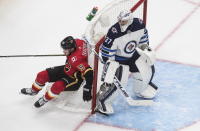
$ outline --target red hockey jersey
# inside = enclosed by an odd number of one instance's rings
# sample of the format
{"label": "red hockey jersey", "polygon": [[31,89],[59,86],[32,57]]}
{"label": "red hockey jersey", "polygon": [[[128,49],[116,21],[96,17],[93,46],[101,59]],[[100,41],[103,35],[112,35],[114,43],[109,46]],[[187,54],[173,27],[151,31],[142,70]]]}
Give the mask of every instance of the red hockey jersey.
{"label": "red hockey jersey", "polygon": [[76,50],[73,52],[68,56],[67,57],[67,63],[66,61],[64,72],[69,76],[73,76],[74,73],[78,71],[81,71],[81,73],[84,73],[87,68],[90,67],[88,63],[88,58],[87,47],[86,43],[82,40],[78,39],[74,40],[76,41]]}

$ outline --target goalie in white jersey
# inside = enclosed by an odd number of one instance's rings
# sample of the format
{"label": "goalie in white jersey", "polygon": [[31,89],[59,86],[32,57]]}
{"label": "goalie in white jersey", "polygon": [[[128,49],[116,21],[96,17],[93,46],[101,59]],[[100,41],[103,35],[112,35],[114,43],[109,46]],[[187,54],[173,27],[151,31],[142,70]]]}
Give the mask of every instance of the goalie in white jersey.
{"label": "goalie in white jersey", "polygon": [[97,96],[97,105],[96,110],[102,113],[111,114],[114,112],[112,106],[112,99],[116,93],[117,88],[113,85],[113,80],[115,76],[120,80],[121,83],[125,88],[130,72],[133,79],[133,91],[136,96],[143,98],[151,98],[155,97],[157,91],[157,87],[152,81],[155,70],[154,71],[155,54],[149,46],[148,33],[142,20],[138,18],[133,18],[131,12],[125,10],[121,11],[118,17],[118,22],[111,27],[106,35],[105,40],[102,46],[101,51],[102,56],[103,60],[106,64],[104,65],[104,69],[103,73],[102,78],[103,83]]}

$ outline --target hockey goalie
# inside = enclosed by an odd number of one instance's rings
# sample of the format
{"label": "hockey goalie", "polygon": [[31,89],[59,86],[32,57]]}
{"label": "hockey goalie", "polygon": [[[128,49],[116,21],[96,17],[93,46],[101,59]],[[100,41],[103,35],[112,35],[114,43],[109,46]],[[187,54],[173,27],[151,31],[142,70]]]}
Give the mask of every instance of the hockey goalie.
{"label": "hockey goalie", "polygon": [[128,78],[133,79],[133,87],[132,87],[134,94],[138,97],[146,99],[151,99],[155,97],[158,88],[152,81],[153,76],[155,71],[154,67],[155,59],[155,54],[153,50],[149,47],[148,33],[142,20],[138,18],[133,18],[131,11],[124,10],[119,13],[118,18],[118,22],[116,23],[109,29],[104,42],[101,48],[101,53],[104,64],[104,68],[102,74],[102,82],[103,82],[97,95],[97,102],[96,111],[105,114],[110,114],[115,113],[112,106],[112,102],[116,95],[118,90],[116,80],[122,87],[126,87]]}

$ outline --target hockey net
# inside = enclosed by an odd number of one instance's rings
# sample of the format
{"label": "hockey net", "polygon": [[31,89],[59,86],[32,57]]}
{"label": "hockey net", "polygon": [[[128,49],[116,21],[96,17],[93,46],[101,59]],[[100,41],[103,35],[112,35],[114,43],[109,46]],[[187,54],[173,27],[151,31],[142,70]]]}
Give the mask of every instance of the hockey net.
{"label": "hockey net", "polygon": [[89,112],[94,113],[94,109],[96,105],[96,94],[101,84],[101,80],[100,79],[103,66],[96,55],[90,50],[93,49],[98,53],[99,53],[99,49],[109,28],[115,23],[117,22],[117,17],[120,11],[124,10],[124,9],[133,11],[132,12],[134,17],[141,18],[146,23],[147,0],[114,0],[111,2],[102,9],[98,11],[96,15],[89,24],[84,34],[85,38],[86,38],[90,45],[88,49],[89,53],[89,63],[94,70],[93,92],[93,98],[91,102],[84,102],[82,98],[82,89],[81,87],[78,91],[72,92],[64,92],[55,100],[58,104],[57,105],[58,107],[68,111],[77,112]]}

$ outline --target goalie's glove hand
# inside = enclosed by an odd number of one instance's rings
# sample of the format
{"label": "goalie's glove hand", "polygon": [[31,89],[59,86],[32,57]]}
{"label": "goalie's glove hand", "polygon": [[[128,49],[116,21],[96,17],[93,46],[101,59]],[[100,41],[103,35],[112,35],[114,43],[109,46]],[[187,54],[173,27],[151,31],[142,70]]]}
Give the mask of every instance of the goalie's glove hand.
{"label": "goalie's glove hand", "polygon": [[83,100],[86,101],[90,101],[92,98],[91,91],[91,87],[90,87],[87,85],[86,84],[83,88]]}

